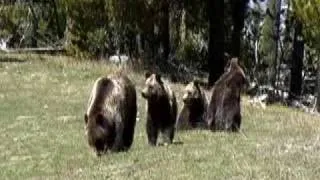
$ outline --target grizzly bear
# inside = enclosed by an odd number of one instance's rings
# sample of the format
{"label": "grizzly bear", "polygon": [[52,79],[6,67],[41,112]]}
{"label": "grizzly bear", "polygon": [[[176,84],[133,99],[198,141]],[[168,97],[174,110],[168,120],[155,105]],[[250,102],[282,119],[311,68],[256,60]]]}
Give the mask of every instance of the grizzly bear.
{"label": "grizzly bear", "polygon": [[93,86],[89,101],[88,107],[84,117],[87,139],[90,146],[95,149],[97,155],[99,156],[109,150],[113,152],[126,151],[131,147],[133,141],[136,122],[137,108],[136,93],[135,86],[128,77],[120,73],[118,73],[105,77],[101,77],[96,80]]}
{"label": "grizzly bear", "polygon": [[198,81],[194,80],[187,85],[184,90],[184,94],[182,99],[183,101],[183,105],[182,109],[179,114],[177,122],[176,127],[179,130],[184,130],[196,128],[206,128],[207,124],[205,121],[206,112],[208,104],[208,101],[205,94],[201,88]]}
{"label": "grizzly bear", "polygon": [[209,128],[214,131],[216,130],[218,131],[223,130],[227,131],[238,132],[240,128],[241,124],[240,96],[242,88],[249,84],[243,70],[238,63],[238,58],[232,58],[228,63],[225,73],[218,79],[214,85],[210,102],[207,111],[207,120]]}
{"label": "grizzly bear", "polygon": [[168,85],[162,80],[160,75],[156,74],[146,73],[145,76],[146,80],[145,82],[145,86],[141,93],[142,97],[147,100],[147,115],[146,128],[148,140],[148,143],[153,146],[156,146],[159,132],[161,132],[163,139],[164,144],[171,144],[173,141],[175,131],[175,127],[177,112],[177,104],[175,94]]}

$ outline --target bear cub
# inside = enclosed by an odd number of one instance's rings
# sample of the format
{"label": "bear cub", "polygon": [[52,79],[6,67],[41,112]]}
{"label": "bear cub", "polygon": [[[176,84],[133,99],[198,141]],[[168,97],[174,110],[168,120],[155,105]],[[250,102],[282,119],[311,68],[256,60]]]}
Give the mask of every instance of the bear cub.
{"label": "bear cub", "polygon": [[163,137],[163,141],[165,145],[168,144],[172,144],[175,132],[175,127],[177,112],[177,105],[175,93],[171,89],[168,84],[164,82],[159,74],[152,74],[148,72],[145,75],[145,86],[141,93],[142,97],[147,100],[147,115],[146,128],[148,140],[148,143],[153,146],[157,145],[158,134],[161,133]]}
{"label": "bear cub", "polygon": [[176,128],[180,130],[184,130],[196,128],[205,128],[207,127],[207,123],[205,121],[206,112],[208,104],[208,101],[205,94],[201,88],[198,81],[196,80],[195,80],[191,82],[185,87],[183,96],[182,101],[183,99],[183,105],[182,109],[179,114],[176,126]]}

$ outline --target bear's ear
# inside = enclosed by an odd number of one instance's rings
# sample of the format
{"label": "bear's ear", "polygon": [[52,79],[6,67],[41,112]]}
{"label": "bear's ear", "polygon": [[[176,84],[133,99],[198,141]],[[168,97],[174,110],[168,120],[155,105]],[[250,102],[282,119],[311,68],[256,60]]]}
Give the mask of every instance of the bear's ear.
{"label": "bear's ear", "polygon": [[230,59],[231,56],[230,55],[228,52],[224,52],[224,56],[228,59]]}
{"label": "bear's ear", "polygon": [[86,114],[84,114],[84,121],[86,125],[88,122],[88,115]]}
{"label": "bear's ear", "polygon": [[194,78],[193,82],[196,87],[199,87],[200,81],[201,80],[195,79]]}
{"label": "bear's ear", "polygon": [[100,112],[98,115],[97,113],[96,120],[96,124],[98,125],[103,126],[104,118],[102,114]]}
{"label": "bear's ear", "polygon": [[195,79],[194,78],[193,83],[198,92],[202,91],[200,89],[200,80],[199,79]]}
{"label": "bear's ear", "polygon": [[145,74],[145,79],[147,79],[151,76],[151,72],[147,71]]}
{"label": "bear's ear", "polygon": [[224,72],[229,72],[230,70],[231,65],[231,61],[232,60],[228,59],[225,64],[224,68]]}
{"label": "bear's ear", "polygon": [[162,83],[161,75],[159,74],[155,74],[155,75],[157,82]]}

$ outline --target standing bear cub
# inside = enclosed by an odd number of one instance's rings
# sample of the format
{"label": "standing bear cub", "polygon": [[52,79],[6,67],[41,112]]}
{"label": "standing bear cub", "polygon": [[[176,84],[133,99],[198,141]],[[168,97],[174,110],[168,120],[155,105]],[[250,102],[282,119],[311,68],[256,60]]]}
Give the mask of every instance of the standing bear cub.
{"label": "standing bear cub", "polygon": [[195,128],[205,128],[207,127],[207,123],[205,121],[206,112],[208,104],[208,101],[205,94],[201,88],[198,81],[194,80],[187,85],[184,90],[183,98],[183,106],[181,111],[178,117],[177,123],[176,125],[177,129],[184,130]]}
{"label": "standing bear cub", "polygon": [[227,131],[231,131],[235,132],[239,131],[241,124],[241,112],[240,99],[241,91],[244,86],[249,84],[245,75],[242,68],[238,65],[238,58],[232,58],[229,62],[226,68],[226,72],[218,79],[214,85],[212,92],[211,100],[207,112],[207,121],[210,129],[214,131],[220,131],[222,130]]}
{"label": "standing bear cub", "polygon": [[127,76],[118,73],[107,77],[101,77],[96,80],[93,87],[88,104],[87,112],[85,113],[84,117],[87,139],[90,146],[94,148],[98,156],[109,150],[113,152],[126,151],[131,147],[133,141],[136,122],[137,109],[136,94],[135,86]]}
{"label": "standing bear cub", "polygon": [[147,117],[146,128],[148,140],[148,143],[153,146],[157,145],[157,141],[159,132],[163,135],[163,140],[165,144],[171,144],[173,141],[175,131],[175,127],[177,112],[177,105],[176,98],[174,93],[166,83],[164,83],[159,74],[145,73],[146,82],[145,80],[145,86],[141,93],[143,98],[147,99]]}

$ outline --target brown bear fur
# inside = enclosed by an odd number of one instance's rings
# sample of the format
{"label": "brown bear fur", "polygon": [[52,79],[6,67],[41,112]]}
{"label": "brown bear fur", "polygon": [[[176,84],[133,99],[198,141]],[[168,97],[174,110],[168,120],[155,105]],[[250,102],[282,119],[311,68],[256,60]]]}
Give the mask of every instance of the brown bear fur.
{"label": "brown bear fur", "polygon": [[128,150],[131,146],[133,141],[137,110],[136,93],[135,86],[127,76],[118,73],[107,77],[100,77],[95,82],[90,96],[88,108],[84,118],[85,122],[87,136],[89,145],[95,149],[97,156],[109,150],[115,152]]}
{"label": "brown bear fur", "polygon": [[164,83],[160,76],[161,75],[156,74],[146,73],[145,87],[141,93],[143,98],[145,98],[147,102],[147,117],[146,128],[148,140],[148,143],[153,146],[157,145],[157,141],[159,132],[163,135],[163,139],[164,143],[171,144],[173,141],[175,131],[175,127],[177,112],[177,106],[176,97],[174,93],[168,85],[168,84]]}
{"label": "brown bear fur", "polygon": [[206,128],[207,124],[205,121],[206,112],[208,104],[208,101],[205,94],[201,88],[197,80],[194,80],[187,85],[184,90],[183,101],[183,107],[179,114],[176,126],[177,129],[186,130],[186,129],[199,128]]}
{"label": "brown bear fur", "polygon": [[220,130],[233,131],[235,132],[239,130],[241,125],[241,118],[240,97],[241,91],[244,85],[248,85],[248,82],[242,68],[238,65],[238,58],[232,58],[229,62],[225,73],[218,79],[213,88],[211,98],[207,112],[207,119],[208,125],[211,130]]}

